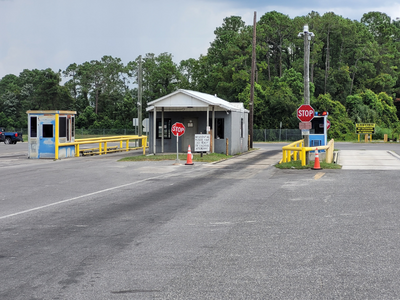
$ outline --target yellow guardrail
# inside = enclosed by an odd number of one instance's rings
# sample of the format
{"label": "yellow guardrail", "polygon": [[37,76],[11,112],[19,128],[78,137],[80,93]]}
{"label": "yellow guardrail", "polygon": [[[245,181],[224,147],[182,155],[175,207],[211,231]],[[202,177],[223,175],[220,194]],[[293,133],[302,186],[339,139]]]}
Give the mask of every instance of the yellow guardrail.
{"label": "yellow guardrail", "polygon": [[333,159],[334,143],[334,139],[330,140],[326,146],[310,147],[303,147],[304,143],[304,139],[297,141],[292,143],[286,146],[282,147],[282,160],[278,163],[282,163],[298,160],[297,157],[301,160],[302,167],[306,165],[306,152],[315,151],[318,147],[318,150],[326,150],[326,157],[325,161],[328,163],[331,163]]}
{"label": "yellow guardrail", "polygon": [[[100,155],[107,154],[108,152],[125,151],[133,150],[138,149],[143,149],[143,155],[145,154],[145,150],[147,145],[147,136],[129,135],[122,136],[114,136],[94,138],[76,139],[75,142],[61,143],[56,143],[55,155],[55,159],[58,159],[59,147],[70,146],[75,145],[75,156],[79,158],[80,152],[80,145],[94,144],[98,144],[98,152],[95,153]],[[142,146],[138,147],[129,147],[129,142],[135,140],[142,140]],[[112,142],[119,142],[119,148],[114,149],[108,151],[108,143]],[[123,148],[123,142],[127,143]]]}

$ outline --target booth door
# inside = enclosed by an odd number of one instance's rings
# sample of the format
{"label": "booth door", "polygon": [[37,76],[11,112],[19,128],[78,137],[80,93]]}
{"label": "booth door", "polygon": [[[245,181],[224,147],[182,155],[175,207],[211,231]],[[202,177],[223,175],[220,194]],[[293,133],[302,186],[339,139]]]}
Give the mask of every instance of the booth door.
{"label": "booth door", "polygon": [[39,119],[39,158],[55,158],[55,120],[54,118],[50,118],[46,116],[40,116]]}
{"label": "booth door", "polygon": [[182,146],[181,150],[182,152],[186,152],[188,151],[188,147],[190,144],[192,153],[194,152],[194,144],[195,134],[199,133],[198,132],[198,129],[197,118],[185,118],[184,120],[185,132],[183,136],[182,142]]}

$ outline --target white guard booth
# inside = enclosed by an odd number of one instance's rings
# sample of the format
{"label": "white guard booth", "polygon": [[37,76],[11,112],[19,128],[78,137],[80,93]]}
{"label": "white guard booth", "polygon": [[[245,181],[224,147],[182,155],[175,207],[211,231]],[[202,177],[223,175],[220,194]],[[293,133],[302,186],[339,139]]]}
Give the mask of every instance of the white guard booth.
{"label": "white guard booth", "polygon": [[[62,143],[71,143],[75,141],[75,119],[76,111],[46,110],[32,110],[27,111],[28,117],[28,158],[55,158],[56,146]],[[75,145],[67,146],[59,147],[58,158],[74,157],[75,153]]]}
{"label": "white guard booth", "polygon": [[228,148],[228,154],[233,155],[248,151],[248,117],[249,111],[243,107],[243,103],[231,103],[216,96],[195,91],[181,89],[148,103],[147,111],[149,112],[149,153],[173,153],[177,151],[176,146],[176,138],[171,132],[171,126],[177,122],[184,124],[185,128],[185,132],[183,136],[179,138],[179,152],[187,152],[189,144],[192,151],[194,153],[195,136],[199,134],[210,134],[211,146],[210,152],[222,153],[226,153]]}

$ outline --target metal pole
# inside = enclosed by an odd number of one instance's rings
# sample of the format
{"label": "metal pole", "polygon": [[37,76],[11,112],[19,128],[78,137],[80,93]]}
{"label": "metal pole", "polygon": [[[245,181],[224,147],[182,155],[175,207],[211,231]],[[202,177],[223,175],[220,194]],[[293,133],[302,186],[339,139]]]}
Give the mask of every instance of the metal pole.
{"label": "metal pole", "polygon": [[153,153],[155,156],[156,152],[156,134],[157,130],[156,125],[157,127],[156,121],[157,113],[157,109],[154,105],[153,122]]}
{"label": "metal pole", "polygon": [[177,143],[176,144],[177,154],[176,163],[179,163],[178,146],[179,146],[179,135],[177,135],[176,138]]}
{"label": "metal pole", "polygon": [[[315,35],[311,32],[309,32],[308,24],[304,25],[303,32],[299,32],[299,36],[303,35],[304,39],[304,104],[309,105],[310,105],[310,99],[309,78],[309,71],[310,49],[310,43],[311,37]],[[305,135],[304,138],[304,145],[305,147],[309,147],[309,135]],[[307,152],[306,157],[306,164],[309,164],[310,158],[310,154],[311,153]]]}
{"label": "metal pole", "polygon": [[164,107],[162,107],[162,113],[161,122],[162,130],[161,145],[161,152],[164,153]]}
{"label": "metal pole", "polygon": [[255,79],[256,59],[256,52],[255,47],[256,49],[256,12],[254,12],[253,31],[252,52],[251,76],[251,86],[250,97],[249,110],[250,108],[249,122],[250,148],[253,148],[253,131],[254,123],[253,125],[254,107],[254,83]]}
{"label": "metal pole", "polygon": [[212,149],[211,153],[215,153],[215,108],[216,107],[212,106]]}
{"label": "metal pole", "polygon": [[139,61],[138,80],[138,135],[141,136],[142,134],[142,63],[141,54],[139,57]]}

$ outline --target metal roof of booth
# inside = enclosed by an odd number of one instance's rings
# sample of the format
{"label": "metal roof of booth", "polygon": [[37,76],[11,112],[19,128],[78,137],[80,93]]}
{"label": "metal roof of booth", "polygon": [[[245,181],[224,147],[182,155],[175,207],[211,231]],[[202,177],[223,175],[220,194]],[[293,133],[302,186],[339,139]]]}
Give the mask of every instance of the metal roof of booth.
{"label": "metal roof of booth", "polygon": [[148,103],[147,111],[155,110],[153,108],[164,108],[165,111],[206,111],[209,106],[214,106],[215,111],[225,111],[244,112],[248,113],[249,111],[245,109],[243,103],[239,102],[235,103],[229,102],[227,101],[212,95],[189,90],[180,89],[172,93]]}

